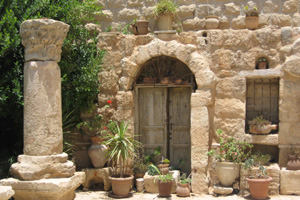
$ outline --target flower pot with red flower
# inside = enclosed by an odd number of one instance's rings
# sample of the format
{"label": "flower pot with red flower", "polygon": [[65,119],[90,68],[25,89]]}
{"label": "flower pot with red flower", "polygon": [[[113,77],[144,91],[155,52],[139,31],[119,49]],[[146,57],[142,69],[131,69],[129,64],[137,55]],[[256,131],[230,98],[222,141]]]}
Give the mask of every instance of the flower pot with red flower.
{"label": "flower pot with red flower", "polygon": [[219,150],[213,149],[208,152],[209,157],[210,156],[214,156],[215,157],[217,161],[215,169],[219,180],[221,185],[226,186],[232,186],[236,179],[239,178],[240,164],[244,161],[250,156],[252,145],[248,144],[249,143],[239,141],[232,137],[226,139],[222,138],[222,133],[224,132],[220,129],[218,129],[217,134],[219,138]]}
{"label": "flower pot with red flower", "polygon": [[108,130],[107,129],[107,124],[109,120],[108,116],[110,107],[113,101],[109,100],[108,100],[106,105],[103,107],[98,109],[98,113],[94,112],[93,114],[92,112],[92,117],[87,118],[83,121],[78,124],[77,123],[77,127],[81,132],[81,133],[89,136],[90,137],[91,145],[88,150],[88,154],[94,167],[97,168],[101,168],[105,166],[107,159],[106,153],[107,147],[104,145],[100,143],[103,142],[103,136],[105,136]]}

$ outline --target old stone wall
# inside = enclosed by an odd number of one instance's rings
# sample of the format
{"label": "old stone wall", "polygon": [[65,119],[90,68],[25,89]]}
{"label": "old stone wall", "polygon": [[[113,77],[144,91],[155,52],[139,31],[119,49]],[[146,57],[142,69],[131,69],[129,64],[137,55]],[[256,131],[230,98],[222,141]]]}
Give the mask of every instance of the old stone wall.
{"label": "old stone wall", "polygon": [[[233,1],[225,0],[173,0],[179,5],[177,18],[178,20],[177,27],[180,23],[184,31],[192,30],[196,31],[205,29],[205,17],[210,14],[217,15],[220,19],[219,29],[241,29],[245,28],[243,9],[245,5],[255,5],[258,9],[260,13],[260,23],[259,27],[263,27],[265,25],[275,25],[280,27],[291,26],[293,27],[300,26],[300,13],[299,15],[300,4],[299,0],[254,0],[250,1],[246,0],[237,0]],[[157,0],[98,0],[98,5],[103,7],[103,14],[96,14],[96,19],[100,24],[103,31],[111,26],[115,31],[128,24],[134,19],[142,16],[151,22],[150,23],[149,27],[151,31],[156,30],[155,20],[153,14],[153,10]]]}
{"label": "old stone wall", "polygon": [[[244,140],[251,143],[279,148],[279,167],[286,166],[288,149],[292,146],[300,148],[300,140],[297,127],[300,121],[298,114],[299,107],[298,103],[299,99],[300,75],[299,65],[300,61],[300,28],[286,27],[282,28],[268,26],[254,31],[246,30],[206,30],[176,34],[166,41],[159,39],[158,36],[148,35],[141,36],[125,35],[118,33],[100,33],[98,47],[107,50],[104,60],[104,70],[98,75],[101,83],[99,98],[99,106],[104,105],[108,99],[112,100],[114,106],[113,119],[129,121],[131,125],[129,130],[138,134],[137,126],[138,122],[134,115],[137,110],[138,100],[135,95],[134,82],[142,65],[151,58],[164,55],[176,58],[188,66],[195,76],[197,87],[191,97],[191,150],[193,178],[192,191],[199,193],[207,193],[209,184],[215,181],[214,174],[210,174],[211,164],[206,154],[215,142],[215,129],[222,128],[226,136],[233,136],[240,140]],[[246,80],[258,78],[279,78],[279,129],[278,134],[264,135],[263,136],[246,134],[245,126],[246,114]],[[261,70],[255,70],[256,62],[259,57],[266,57],[269,62],[269,69]]]}

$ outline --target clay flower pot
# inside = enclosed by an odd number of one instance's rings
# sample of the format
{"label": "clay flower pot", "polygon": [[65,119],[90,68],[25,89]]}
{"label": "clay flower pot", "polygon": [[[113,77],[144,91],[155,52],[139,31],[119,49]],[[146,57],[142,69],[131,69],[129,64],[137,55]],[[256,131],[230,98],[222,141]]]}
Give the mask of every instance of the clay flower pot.
{"label": "clay flower pot", "polygon": [[143,83],[146,84],[155,84],[156,82],[156,78],[150,78],[147,77],[143,78]]}
{"label": "clay flower pot", "polygon": [[266,199],[268,195],[268,189],[269,185],[272,180],[272,178],[270,177],[267,179],[254,179],[246,178],[246,179],[248,183],[251,197],[255,199]]}
{"label": "clay flower pot", "polygon": [[184,184],[178,183],[177,185],[176,192],[177,196],[183,197],[187,197],[190,196],[190,188],[189,183]]}
{"label": "clay flower pot", "polygon": [[232,186],[235,180],[239,177],[240,165],[241,164],[230,162],[217,162],[216,167],[215,169],[221,185],[226,186]]}
{"label": "clay flower pot", "polygon": [[88,154],[91,160],[94,167],[96,168],[100,168],[104,167],[105,164],[107,160],[106,152],[107,148],[105,145],[101,145],[100,143],[104,140],[102,138],[98,137],[92,137],[90,138],[91,142],[91,145],[88,150]]}
{"label": "clay flower pot", "polygon": [[172,182],[162,183],[164,182],[158,181],[159,196],[162,197],[169,197],[171,196]]}
{"label": "clay flower pot", "polygon": [[245,17],[245,24],[246,28],[250,30],[254,30],[257,29],[257,28],[259,24],[259,17],[252,16],[250,17]]}
{"label": "clay flower pot", "polygon": [[121,176],[119,175],[115,176],[109,176],[109,180],[111,181],[112,185],[112,194],[110,194],[110,196],[118,198],[127,197],[131,194],[129,193],[131,189],[132,185],[133,176],[131,175],[124,175],[124,178],[118,178]]}
{"label": "clay flower pot", "polygon": [[213,15],[208,15],[210,16],[207,16],[205,21],[205,25],[207,29],[217,29],[219,25],[219,19],[218,17]]}
{"label": "clay flower pot", "polygon": [[162,175],[165,175],[169,173],[169,164],[159,164],[158,167]]}
{"label": "clay flower pot", "polygon": [[148,21],[146,20],[137,20],[135,24],[132,25],[133,33],[136,35],[146,35],[148,32]]}
{"label": "clay flower pot", "polygon": [[250,128],[249,132],[253,134],[268,134],[272,131],[270,130],[275,130],[277,129],[277,125],[275,124],[271,124],[267,125],[259,126],[254,125],[250,126]]}
{"label": "clay flower pot", "polygon": [[164,31],[173,30],[172,23],[173,25],[173,15],[171,14],[166,13],[161,15],[160,15],[157,24],[158,22],[158,31]]}

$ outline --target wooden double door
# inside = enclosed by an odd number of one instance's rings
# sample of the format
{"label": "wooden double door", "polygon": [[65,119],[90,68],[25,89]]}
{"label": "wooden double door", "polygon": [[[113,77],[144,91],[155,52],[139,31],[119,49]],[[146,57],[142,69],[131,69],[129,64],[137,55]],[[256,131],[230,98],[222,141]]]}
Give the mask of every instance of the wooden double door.
{"label": "wooden double door", "polygon": [[155,88],[149,87],[147,88],[138,88],[138,102],[139,107],[138,109],[139,137],[144,146],[145,152],[147,154],[153,153],[158,146],[159,146],[164,157],[169,159],[171,163],[170,164],[176,168],[179,168],[183,171],[189,174],[191,170],[191,153],[190,130],[190,101],[192,89],[189,87],[180,87],[176,88],[168,87]]}

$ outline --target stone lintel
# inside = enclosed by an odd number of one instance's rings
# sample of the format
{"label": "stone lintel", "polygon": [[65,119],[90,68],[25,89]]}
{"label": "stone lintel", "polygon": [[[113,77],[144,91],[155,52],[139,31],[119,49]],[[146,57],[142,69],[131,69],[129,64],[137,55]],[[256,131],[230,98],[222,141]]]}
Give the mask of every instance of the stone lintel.
{"label": "stone lintel", "polygon": [[247,134],[245,134],[245,142],[252,144],[256,144],[271,145],[278,145],[279,143],[278,138],[278,134],[259,135]]}
{"label": "stone lintel", "polygon": [[11,198],[15,193],[11,186],[0,186],[0,200],[7,200]]}
{"label": "stone lintel", "polygon": [[7,186],[12,186],[13,190],[15,191],[15,195],[13,196],[15,200],[54,200],[74,200],[75,196],[74,190],[81,185],[85,180],[85,176],[84,172],[76,172],[72,177],[68,178],[44,179],[32,181],[23,181],[16,179],[12,178],[4,179],[0,180],[0,185]]}
{"label": "stone lintel", "polygon": [[21,180],[35,180],[49,178],[65,178],[73,176],[75,170],[75,166],[73,162],[67,160],[69,156],[65,153],[60,154],[48,156],[38,156],[18,155],[18,163],[14,163],[11,167],[10,172],[12,176]]}
{"label": "stone lintel", "polygon": [[280,68],[274,68],[276,69],[271,69],[255,70],[251,70],[249,71],[245,70],[240,72],[239,75],[240,76],[247,78],[275,78],[283,76],[283,73]]}

